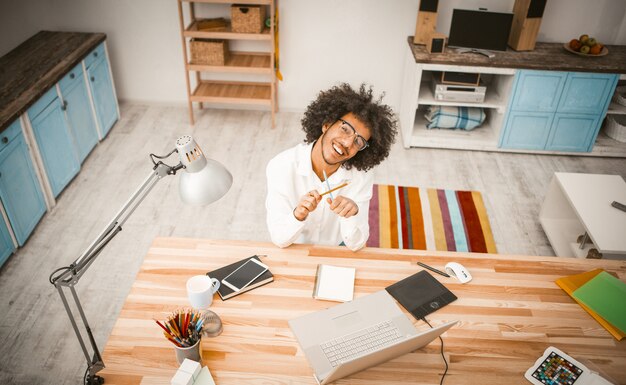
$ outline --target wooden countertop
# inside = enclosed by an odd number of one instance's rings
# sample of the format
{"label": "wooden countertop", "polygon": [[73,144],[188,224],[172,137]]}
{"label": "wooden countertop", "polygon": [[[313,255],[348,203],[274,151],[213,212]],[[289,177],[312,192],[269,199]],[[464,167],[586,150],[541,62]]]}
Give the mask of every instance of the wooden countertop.
{"label": "wooden countertop", "polygon": [[488,58],[484,55],[473,53],[466,53],[460,54],[453,52],[454,48],[448,49],[442,54],[431,54],[427,52],[425,46],[413,44],[413,37],[409,36],[407,40],[417,63],[494,67],[521,69],[548,70],[560,71],[626,74],[626,46],[618,45],[607,45],[609,52],[606,56],[598,57],[583,57],[567,52],[563,47],[563,43],[547,43],[537,42],[534,51],[515,51],[510,48],[506,51],[491,51],[496,54],[494,58]]}
{"label": "wooden countertop", "polygon": [[0,58],[0,132],[24,112],[45,92],[59,80],[101,42],[105,40],[106,35],[102,33],[88,33],[40,31],[4,56]]}
{"label": "wooden countertop", "polygon": [[[280,249],[268,243],[172,238],[156,238],[148,251],[103,352],[106,368],[100,372],[107,384],[168,384],[178,368],[173,345],[166,340],[153,318],[164,320],[172,311],[188,305],[185,287],[187,279],[255,254],[264,254],[263,260],[276,277],[273,282],[225,301],[216,296],[211,307],[223,320],[223,333],[217,337],[202,339],[203,365],[208,366],[217,384],[315,384],[310,367],[288,324],[289,319],[338,304],[311,298],[318,263],[356,267],[355,298],[375,292],[422,269],[415,262],[420,261],[440,269],[449,261],[459,261],[471,271],[474,280],[467,284],[432,273],[434,277],[448,287],[459,299],[426,317],[436,326],[450,320],[460,320],[459,324],[443,335],[446,356],[451,365],[444,384],[526,384],[523,374],[550,345],[556,346],[580,361],[589,360],[604,374],[613,378],[616,384],[626,384],[626,339],[620,343],[553,282],[560,277],[603,267],[626,281],[626,261],[590,260],[570,258],[501,255],[367,248],[355,253],[345,248],[298,245]],[[337,384],[439,384],[444,365],[440,353],[440,341],[436,340],[424,348],[350,376]],[[427,329],[424,323],[409,316],[419,330]]]}

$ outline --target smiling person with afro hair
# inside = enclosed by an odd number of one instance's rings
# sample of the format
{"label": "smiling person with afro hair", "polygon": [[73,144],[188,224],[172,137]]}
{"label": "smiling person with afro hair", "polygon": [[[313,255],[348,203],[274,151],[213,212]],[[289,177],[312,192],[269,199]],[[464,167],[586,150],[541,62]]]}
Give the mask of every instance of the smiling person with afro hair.
{"label": "smiling person with afro hair", "polygon": [[[268,194],[266,199],[267,223],[272,242],[282,248],[294,243],[305,243],[329,245],[345,245],[355,252],[364,246],[369,236],[368,213],[373,183],[370,170],[387,158],[397,133],[397,122],[391,108],[382,103],[382,97],[375,99],[371,87],[361,85],[357,91],[349,85],[344,83],[319,93],[317,97],[307,108],[301,121],[305,136],[304,142],[275,156],[268,164],[266,169]],[[349,184],[322,198],[321,194],[345,183]]]}

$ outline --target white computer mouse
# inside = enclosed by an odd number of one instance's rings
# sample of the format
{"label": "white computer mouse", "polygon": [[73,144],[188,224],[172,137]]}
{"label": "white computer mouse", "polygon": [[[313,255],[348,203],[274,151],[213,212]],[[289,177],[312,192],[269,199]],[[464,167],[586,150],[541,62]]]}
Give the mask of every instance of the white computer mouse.
{"label": "white computer mouse", "polygon": [[450,276],[455,277],[462,283],[466,283],[472,280],[472,277],[468,270],[462,265],[456,262],[450,262],[445,265],[445,270]]}

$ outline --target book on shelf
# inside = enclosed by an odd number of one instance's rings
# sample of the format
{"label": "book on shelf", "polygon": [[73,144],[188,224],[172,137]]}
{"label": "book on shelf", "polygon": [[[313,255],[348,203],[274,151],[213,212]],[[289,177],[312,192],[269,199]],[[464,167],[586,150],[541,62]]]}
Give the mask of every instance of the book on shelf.
{"label": "book on shelf", "polygon": [[342,302],[352,301],[354,293],[354,286],[356,269],[352,267],[344,267],[322,264],[318,264],[313,294],[313,298],[323,300]]}
{"label": "book on shelf", "polygon": [[230,288],[222,283],[223,279],[239,267],[251,259],[255,259],[261,262],[259,256],[255,255],[220,268],[206,273],[207,276],[218,279],[221,283],[219,288],[218,293],[222,300],[226,300],[233,297],[273,281],[274,277],[269,269],[262,274],[247,286],[237,291]]}

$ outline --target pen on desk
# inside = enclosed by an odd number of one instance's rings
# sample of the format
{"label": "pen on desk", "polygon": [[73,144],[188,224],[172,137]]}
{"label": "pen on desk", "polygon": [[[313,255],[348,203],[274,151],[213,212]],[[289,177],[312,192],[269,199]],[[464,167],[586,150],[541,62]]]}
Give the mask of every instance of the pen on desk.
{"label": "pen on desk", "polygon": [[420,262],[417,262],[418,265],[436,273],[449,278],[450,276],[446,273],[432,267],[427,265]]}
{"label": "pen on desk", "polygon": [[344,187],[349,184],[349,182],[345,182],[334,188],[325,192],[321,193],[320,196],[323,196]]}

